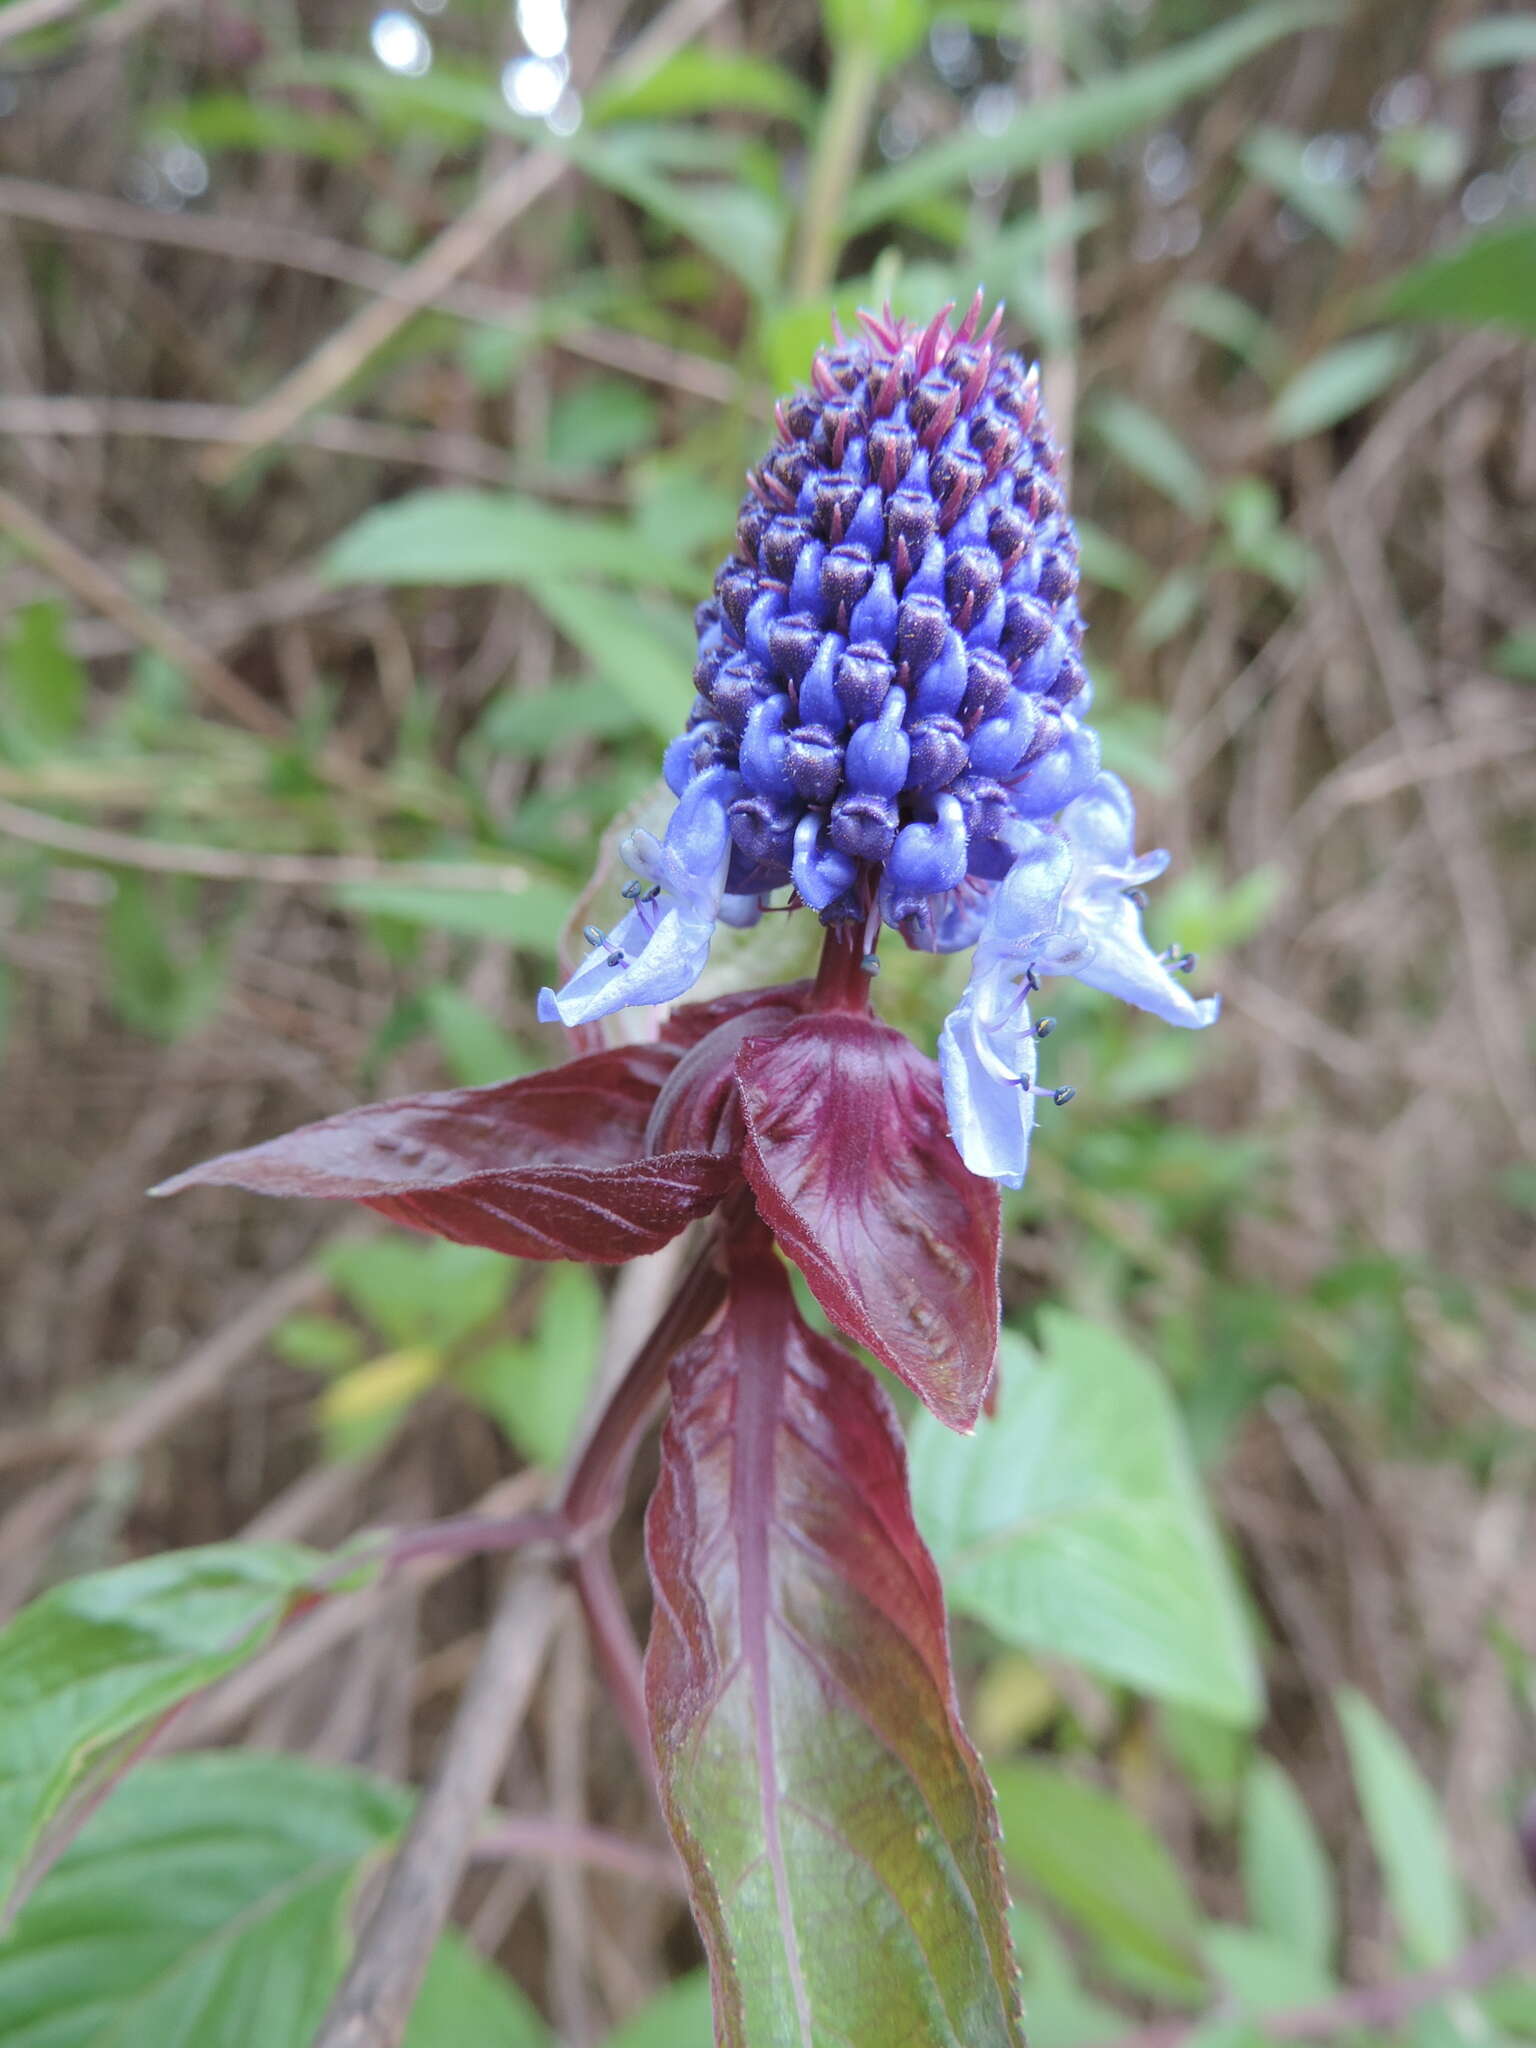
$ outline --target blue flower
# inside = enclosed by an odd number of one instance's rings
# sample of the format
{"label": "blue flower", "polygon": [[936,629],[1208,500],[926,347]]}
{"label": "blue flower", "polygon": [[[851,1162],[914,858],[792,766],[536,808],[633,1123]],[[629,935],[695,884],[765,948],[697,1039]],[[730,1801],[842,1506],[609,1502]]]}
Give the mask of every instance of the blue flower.
{"label": "blue flower", "polygon": [[1046,828],[1021,847],[1007,876],[996,886],[976,945],[966,994],[943,1026],[939,1054],[952,1136],[970,1170],[1016,1188],[1024,1182],[1037,1093],[1036,1074],[1037,1033],[1026,1000],[1043,975],[1062,972],[1184,1028],[1203,1028],[1217,1019],[1220,998],[1195,999],[1176,975],[1185,964],[1153,953],[1143,933],[1137,892],[1167,866],[1167,853],[1134,854],[1134,805],[1125,783],[1105,771]]}
{"label": "blue flower", "polygon": [[638,879],[624,891],[634,906],[612,931],[587,930],[593,951],[560,992],[546,988],[539,993],[539,1019],[571,1026],[592,1022],[627,1006],[667,1003],[687,993],[704,967],[718,917],[743,911],[723,898],[731,851],[726,808],[740,780],[723,768],[697,778],[679,801],[661,841],[644,829],[630,833],[621,846],[622,857]]}

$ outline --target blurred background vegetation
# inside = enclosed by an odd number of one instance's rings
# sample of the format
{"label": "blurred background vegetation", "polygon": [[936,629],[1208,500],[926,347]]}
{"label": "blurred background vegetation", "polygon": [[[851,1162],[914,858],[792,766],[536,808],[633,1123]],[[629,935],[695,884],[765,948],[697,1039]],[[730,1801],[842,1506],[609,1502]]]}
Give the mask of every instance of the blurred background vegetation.
{"label": "blurred background vegetation", "polygon": [[[1108,2039],[1145,2012],[1288,2008],[1453,1952],[1521,1886],[1511,1821],[1536,1772],[1533,967],[1536,624],[1536,16],[1419,0],[1230,7],[1207,0],[666,0],[429,0],[378,10],[324,0],[12,0],[0,9],[0,988],[4,1146],[0,1592],[7,1610],[68,1573],[245,1532],[332,1544],[360,1525],[536,1501],[576,1428],[592,1374],[645,1320],[655,1280],[533,1268],[231,1196],[147,1204],[141,1189],[187,1163],[380,1093],[502,1078],[560,1055],[532,1008],[615,815],[644,801],[691,697],[692,610],[729,542],[743,473],[833,315],[886,299],[915,316],[985,284],[1032,355],[1071,462],[1105,750],[1176,863],[1150,914],[1228,1006],[1198,1039],[1065,992],[1047,1074],[1079,1097],[1046,1120],[1006,1238],[1005,1278],[1020,1343],[1099,1365],[1122,1396],[1050,1448],[1107,1507],[1101,1537],[1173,1589],[1157,1643],[1086,1642],[1027,1585],[968,1571],[953,1521],[971,1447],[916,1441],[920,1502],[948,1577],[969,1717],[1000,1785],[1037,2048]],[[397,1582],[317,1618],[188,1715],[188,1735],[409,1780],[429,1751],[483,1628],[489,1575],[474,1567]],[[528,1854],[478,1876],[463,1922],[532,2003],[430,2039],[546,2039],[685,2047],[708,2038],[687,1917],[664,1884]],[[657,1839],[575,1636],[559,1651],[504,1788],[507,1809]],[[1269,1689],[1258,1730],[1222,1642],[1224,1572],[1185,1461],[1202,1470]],[[1536,1999],[1511,1990],[1421,2013],[1413,2039],[1536,2037]],[[953,993],[949,967],[890,959],[881,1004],[928,1045]],[[813,934],[788,919],[712,964],[711,986],[794,973]],[[637,1485],[624,1578],[643,1620]],[[1027,1443],[988,1452],[1006,1494]]]}

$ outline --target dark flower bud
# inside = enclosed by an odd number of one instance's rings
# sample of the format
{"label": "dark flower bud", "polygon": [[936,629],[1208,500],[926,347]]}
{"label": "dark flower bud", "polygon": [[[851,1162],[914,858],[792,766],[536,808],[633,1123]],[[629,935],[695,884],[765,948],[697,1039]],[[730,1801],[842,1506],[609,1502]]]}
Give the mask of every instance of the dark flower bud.
{"label": "dark flower bud", "polygon": [[722,614],[739,642],[744,635],[747,615],[759,592],[760,578],[756,571],[729,563],[718,577],[715,588]]}
{"label": "dark flower bud", "polygon": [[1039,704],[1038,722],[1023,759],[1023,766],[1031,766],[1052,750],[1061,740],[1063,729],[1059,709],[1047,699]]}
{"label": "dark flower bud", "polygon": [[911,759],[906,788],[915,794],[937,791],[949,785],[967,764],[968,752],[962,727],[955,719],[941,714],[918,719],[909,730]]}
{"label": "dark flower bud", "polygon": [[1035,656],[1048,640],[1054,622],[1050,610],[1035,599],[1022,593],[1012,593],[1007,599],[1001,649],[1004,655],[1015,667]]}
{"label": "dark flower bud", "polygon": [[819,388],[830,398],[835,390],[847,395],[857,389],[868,368],[867,354],[845,343],[836,347],[819,349],[813,363],[813,376]]}
{"label": "dark flower bud", "polygon": [[1013,460],[1018,451],[1022,438],[1018,425],[997,407],[985,407],[975,412],[968,424],[968,438],[974,451],[984,459],[989,476],[994,477]]}
{"label": "dark flower bud", "polygon": [[894,680],[896,667],[879,643],[861,642],[849,647],[840,658],[835,674],[834,687],[838,700],[851,724],[858,725],[877,715]]}
{"label": "dark flower bud", "polygon": [[938,510],[929,494],[902,490],[889,497],[885,508],[887,549],[894,560],[899,545],[905,545],[912,565],[919,563],[936,533]]}
{"label": "dark flower bud", "polygon": [[810,521],[813,533],[833,545],[840,543],[859,506],[864,487],[853,477],[841,474],[824,474],[817,477],[812,486]]}
{"label": "dark flower bud", "polygon": [[717,638],[701,649],[693,670],[693,681],[696,689],[705,700],[711,700],[714,681],[729,651]]}
{"label": "dark flower bud", "polygon": [[1036,468],[1017,478],[1015,484],[1015,501],[1038,529],[1044,527],[1057,519],[1063,509],[1059,491],[1051,481]]}
{"label": "dark flower bud", "polygon": [[819,412],[819,403],[811,393],[799,390],[781,402],[777,416],[786,439],[792,441],[805,441],[814,428]]}
{"label": "dark flower bud", "polygon": [[964,633],[987,608],[998,593],[1001,581],[1001,572],[996,556],[988,546],[967,546],[960,549],[948,558],[945,575],[945,595],[950,614],[958,630]]}
{"label": "dark flower bud", "polygon": [[810,447],[801,441],[772,452],[762,465],[761,474],[770,491],[786,508],[793,505],[806,478],[816,467],[816,459]]}
{"label": "dark flower bud", "polygon": [[985,464],[980,458],[962,449],[943,448],[935,457],[930,470],[931,487],[940,507],[939,526],[946,531],[963,514],[987,480]]}
{"label": "dark flower bud", "polygon": [[1014,505],[998,505],[989,514],[987,534],[988,541],[998,558],[1005,577],[1028,546],[1031,530],[1023,513]]}
{"label": "dark flower bud", "polygon": [[908,402],[909,421],[922,443],[931,449],[948,432],[959,412],[960,394],[939,370],[931,370],[913,390]]}
{"label": "dark flower bud", "polygon": [[1074,654],[1069,654],[1048,687],[1047,700],[1064,708],[1071,705],[1081,693],[1087,682],[1086,672],[1079,658]]}
{"label": "dark flower bud", "polygon": [[861,435],[867,423],[863,409],[855,402],[833,402],[825,405],[810,443],[817,461],[829,469],[841,466],[850,441]]}
{"label": "dark flower bud", "polygon": [[696,635],[702,639],[720,624],[721,613],[718,601],[713,597],[703,601],[696,607],[694,617]]}
{"label": "dark flower bud", "polygon": [[795,803],[778,803],[762,795],[746,794],[733,801],[728,811],[732,841],[750,860],[767,865],[787,866],[792,854],[794,829],[801,814]]}
{"label": "dark flower bud", "polygon": [[764,571],[775,580],[786,584],[790,581],[801,549],[809,537],[809,523],[798,515],[782,514],[772,519],[764,533],[760,550],[760,559]]}
{"label": "dark flower bud", "polygon": [[895,800],[875,794],[848,793],[839,797],[833,806],[827,834],[833,846],[853,859],[872,862],[882,862],[891,850],[900,820]]}
{"label": "dark flower bud", "polygon": [[882,492],[888,495],[894,491],[909,469],[916,451],[917,442],[913,429],[894,420],[877,420],[870,428],[868,439],[868,460],[871,477]]}
{"label": "dark flower bud", "polygon": [[788,735],[785,757],[786,768],[798,794],[808,803],[820,805],[828,801],[836,788],[842,773],[843,750],[831,732],[818,724],[798,727]]}
{"label": "dark flower bud", "polygon": [[718,718],[736,734],[741,733],[754,706],[773,693],[779,687],[769,670],[748,653],[741,651],[730,655],[720,666],[708,694]]}
{"label": "dark flower bud", "polygon": [[914,678],[920,676],[932,663],[943,647],[949,628],[948,614],[942,601],[934,596],[919,594],[904,599],[899,609],[896,650],[899,663],[906,667]]}
{"label": "dark flower bud", "polygon": [[822,639],[822,628],[816,619],[804,613],[793,613],[775,620],[768,629],[768,643],[773,667],[782,675],[798,685],[814,660]]}
{"label": "dark flower bud", "polygon": [[1045,555],[1042,561],[1038,589],[1041,599],[1054,606],[1060,606],[1076,593],[1079,583],[1079,569],[1074,555],[1065,547],[1058,547]]}
{"label": "dark flower bud", "polygon": [[960,802],[968,834],[976,840],[995,840],[1006,826],[1011,809],[1007,791],[996,780],[976,775],[964,775],[954,785],[954,793]]}
{"label": "dark flower bud", "polygon": [[755,497],[750,496],[743,501],[738,514],[736,531],[737,553],[743,562],[752,563],[756,561],[762,537],[773,515],[768,507]]}
{"label": "dark flower bud", "polygon": [[830,616],[839,620],[864,595],[873,578],[874,567],[866,550],[844,544],[829,551],[821,568],[821,596]]}
{"label": "dark flower bud", "polygon": [[970,729],[1001,711],[1007,702],[1012,688],[1012,678],[1006,661],[990,649],[975,648],[968,651],[966,664],[967,686],[961,709],[961,716],[966,728]]}

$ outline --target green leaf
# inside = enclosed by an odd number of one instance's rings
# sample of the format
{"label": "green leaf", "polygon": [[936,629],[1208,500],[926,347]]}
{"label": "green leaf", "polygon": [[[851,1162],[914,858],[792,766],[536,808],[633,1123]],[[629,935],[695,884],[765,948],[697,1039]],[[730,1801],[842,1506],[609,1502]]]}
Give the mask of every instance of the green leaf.
{"label": "green leaf", "polygon": [[1209,508],[1210,484],[1197,458],[1162,419],[1124,394],[1109,394],[1098,399],[1089,410],[1087,424],[1124,464],[1196,520],[1203,517]]}
{"label": "green leaf", "polygon": [[130,1028],[170,1041],[185,1036],[212,1017],[222,997],[227,967],[228,932],[216,940],[194,939],[182,929],[174,907],[178,892],[154,884],[148,876],[119,870],[105,915],[103,933],[109,992],[114,1009]]}
{"label": "green leaf", "polygon": [[829,40],[839,49],[871,55],[882,71],[904,62],[919,46],[928,28],[930,10],[925,0],[822,0],[822,15]]}
{"label": "green leaf", "polygon": [[537,1342],[525,1344],[506,1339],[477,1352],[456,1374],[457,1385],[493,1415],[530,1462],[558,1471],[578,1432],[601,1349],[603,1322],[602,1299],[592,1275],[579,1265],[556,1265],[544,1274]]}
{"label": "green leaf", "polygon": [[[550,2037],[547,2028],[523,1993],[506,1976],[483,1961],[465,1938],[450,1928],[440,1940],[424,1978],[401,2048],[548,2048]],[[679,2041],[676,2048],[691,2048],[687,2041]]]}
{"label": "green leaf", "polygon": [[1084,2042],[1113,2042],[1128,2030],[1125,2016],[1081,1987],[1070,1951],[1044,1916],[1016,1906],[1009,1915],[1026,1993],[1029,2048],[1080,2048]]}
{"label": "green leaf", "polygon": [[1512,630],[1496,646],[1491,657],[1491,666],[1495,672],[1511,680],[1528,683],[1536,682],[1536,628],[1525,627]]}
{"label": "green leaf", "polygon": [[1270,431],[1275,440],[1290,441],[1328,429],[1375,400],[1403,373],[1413,352],[1411,342],[1400,334],[1384,331],[1342,342],[1304,366],[1280,390],[1270,414]]}
{"label": "green leaf", "polygon": [[1500,15],[1464,24],[1444,36],[1437,45],[1436,58],[1440,70],[1453,74],[1471,70],[1536,62],[1536,13]]}
{"label": "green leaf", "polygon": [[708,1972],[699,1969],[673,1983],[609,2037],[603,2048],[716,2048]]}
{"label": "green leaf", "polygon": [[886,2047],[898,2041],[971,2048],[1023,2048],[990,1788],[958,1722],[939,1583],[909,1517],[900,1437],[890,1405],[867,1366],[799,1321],[782,1264],[765,1254],[735,1257],[724,1320],[676,1357],[658,1481],[647,1516],[647,1555],[656,1596],[645,1684],[660,1795],[710,1957],[720,2048]]}
{"label": "green leaf", "polygon": [[1347,244],[1359,230],[1364,210],[1363,195],[1348,185],[1322,180],[1306,169],[1307,137],[1260,123],[1238,148],[1239,160],[1251,175],[1280,195],[1297,212],[1339,245]]}
{"label": "green leaf", "polygon": [[658,738],[669,739],[682,728],[693,693],[692,673],[696,652],[692,622],[675,608],[665,608],[619,592],[591,588],[550,579],[534,595],[541,608],[598,671],[601,680],[622,699]]}
{"label": "green leaf", "polygon": [[[0,2036],[9,2048],[295,2048],[311,2039],[349,1957],[352,1913],[362,1875],[404,1827],[410,1800],[400,1789],[353,1772],[320,1768],[289,1757],[219,1753],[149,1762],[119,1786],[27,1904],[0,1953]],[[453,1939],[433,1959],[407,2048],[460,2048],[494,2041],[498,2048],[547,2048],[548,2034],[523,2000]]]}
{"label": "green leaf", "polygon": [[468,1087],[481,1086],[516,1077],[528,1071],[528,1064],[509,1035],[489,1013],[450,983],[436,983],[423,992],[421,1004],[457,1085]]}
{"label": "green leaf", "polygon": [[651,73],[634,82],[600,86],[587,103],[587,119],[596,127],[623,120],[646,120],[736,109],[805,122],[815,110],[815,97],[801,80],[775,62],[740,51],[717,50],[693,43],[677,51]]}
{"label": "green leaf", "polygon": [[1171,114],[1187,99],[1220,84],[1232,70],[1288,34],[1334,17],[1335,8],[1308,0],[1280,0],[1254,9],[1139,65],[1115,71],[1042,104],[1028,103],[1002,135],[990,136],[966,129],[861,182],[851,197],[845,229],[849,236],[965,182],[975,174],[1012,176],[1048,158],[1100,150]]}
{"label": "green leaf", "polygon": [[1211,1973],[1246,2014],[1259,2016],[1322,2002],[1332,1997],[1338,1989],[1326,1966],[1271,1936],[1243,1926],[1214,1923],[1203,1931],[1201,1947]]}
{"label": "green leaf", "polygon": [[345,164],[359,162],[376,144],[369,126],[354,116],[335,111],[318,111],[296,105],[291,100],[263,99],[247,93],[203,94],[185,101],[160,103],[145,111],[144,124],[148,133],[189,143],[204,151],[247,150],[268,156],[292,155]]}
{"label": "green leaf", "polygon": [[68,616],[63,606],[51,600],[41,600],[17,608],[0,655],[0,736],[53,750],[78,735],[84,716],[87,692],[86,674],[67,646]]}
{"label": "green leaf", "polygon": [[489,705],[477,728],[476,739],[495,751],[540,760],[577,737],[608,738],[625,736],[649,725],[630,702],[599,676],[584,679],[556,680],[546,688],[526,691],[503,691]]}
{"label": "green leaf", "polygon": [[1007,1862],[1095,1943],[1103,1964],[1136,1988],[1180,1998],[1198,1992],[1204,1981],[1199,1945],[1201,1917],[1172,1856],[1124,1802],[1052,1765],[1009,1761],[993,1771]]}
{"label": "green leaf", "polygon": [[1250,1914],[1260,1930],[1324,1970],[1330,1962],[1337,1938],[1337,1905],[1332,1873],[1305,1805],[1288,1775],[1271,1759],[1261,1756],[1250,1769],[1243,1792],[1241,1846],[1244,1888]]}
{"label": "green leaf", "polygon": [[651,394],[635,383],[618,378],[592,377],[562,392],[551,407],[545,456],[552,471],[598,471],[624,460],[655,438],[658,422],[657,406]]}
{"label": "green leaf", "polygon": [[1224,1720],[1249,1724],[1261,1710],[1260,1680],[1241,1608],[1171,1401],[1155,1371],[1117,1336],[1060,1310],[1042,1314],[1043,1357],[1004,1332],[999,1412],[967,1442],[920,1415],[911,1436],[914,1505],[955,1607],[981,1618],[1008,1642],[1073,1660],[1158,1696],[1186,1702]]}
{"label": "green leaf", "polygon": [[1235,293],[1210,283],[1187,283],[1174,288],[1165,304],[1169,317],[1227,350],[1268,381],[1282,363],[1282,344],[1274,329],[1259,311]]}
{"label": "green leaf", "polygon": [[497,1317],[505,1306],[517,1263],[494,1251],[441,1239],[426,1241],[394,1233],[379,1237],[344,1241],[327,1247],[320,1262],[334,1285],[393,1345],[408,1348],[425,1344],[449,1348]]}
{"label": "green leaf", "polygon": [[[295,1546],[226,1544],[172,1553],[89,1575],[54,1588],[22,1610],[0,1634],[0,1895],[8,1896],[56,1815],[102,1779],[130,1742],[177,1703],[252,1657],[268,1641],[292,1599],[312,1581],[318,1562],[313,1553]],[[12,2036],[0,2024],[0,2038],[11,2044]]]}
{"label": "green leaf", "polygon": [[353,913],[398,920],[404,923],[541,952],[552,951],[570,908],[569,893],[522,870],[507,869],[504,878],[510,886],[503,890],[462,890],[399,885],[385,881],[337,885],[333,893],[339,905]]}
{"label": "green leaf", "polygon": [[692,240],[757,298],[772,289],[778,276],[786,221],[782,209],[763,192],[739,177],[681,180],[658,167],[650,129],[612,130],[582,139],[575,151],[585,171],[651,214],[655,220]]}
{"label": "green leaf", "polygon": [[1464,1906],[1446,1829],[1433,1793],[1403,1743],[1371,1703],[1356,1691],[1346,1690],[1339,1695],[1338,1709],[1361,1807],[1404,1947],[1414,1967],[1429,1968],[1448,1962],[1464,1945],[1467,1937]]}
{"label": "green leaf", "polygon": [[363,1339],[353,1326],[333,1316],[318,1314],[300,1314],[289,1317],[277,1327],[269,1340],[271,1349],[287,1363],[303,1370],[329,1375],[346,1370],[362,1361]]}
{"label": "green leaf", "polygon": [[1536,220],[1527,213],[1481,234],[1464,237],[1445,252],[1409,268],[1386,286],[1379,303],[1384,314],[1410,319],[1505,327],[1525,336],[1536,334]]}
{"label": "green leaf", "polygon": [[482,583],[506,583],[528,588],[535,596],[545,578],[604,579],[694,594],[698,574],[684,559],[640,542],[627,522],[566,512],[529,497],[475,490],[422,490],[369,511],[333,543],[321,562],[321,572],[330,582],[457,587]]}

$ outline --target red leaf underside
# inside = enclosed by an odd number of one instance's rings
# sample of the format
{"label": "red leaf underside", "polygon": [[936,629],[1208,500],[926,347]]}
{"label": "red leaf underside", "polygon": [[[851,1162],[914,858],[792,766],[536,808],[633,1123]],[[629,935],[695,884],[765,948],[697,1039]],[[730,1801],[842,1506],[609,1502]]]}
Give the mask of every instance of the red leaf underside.
{"label": "red leaf underside", "polygon": [[517,1081],[405,1098],[362,1107],[190,1169],[155,1191],[168,1194],[195,1185],[227,1185],[272,1195],[354,1200],[415,1228],[519,1257],[616,1262],[655,1250],[716,1204],[740,1171],[734,1158],[693,1149],[646,1157],[644,1132],[659,1091],[678,1060],[677,1051],[661,1045],[608,1050]]}
{"label": "red leaf underside", "polygon": [[991,1792],[957,1718],[939,1580],[911,1520],[901,1437],[883,1390],[851,1353],[808,1330],[796,1313],[785,1274],[766,1247],[734,1255],[726,1319],[680,1354],[646,1538],[656,1605],[645,1676],[663,1803],[690,1876],[693,1901],[711,1959],[718,2037],[724,2048],[1020,2048],[1021,2034]]}
{"label": "red leaf underside", "polygon": [[823,1306],[844,1333],[865,1345],[949,1426],[973,1428],[994,1370],[999,1320],[997,1277],[1000,1205],[997,1187],[966,1170],[949,1135],[938,1067],[899,1033],[867,1016],[831,1011],[802,1017],[775,1038],[747,1041],[736,1065],[747,1129],[742,1163],[762,1213]]}

